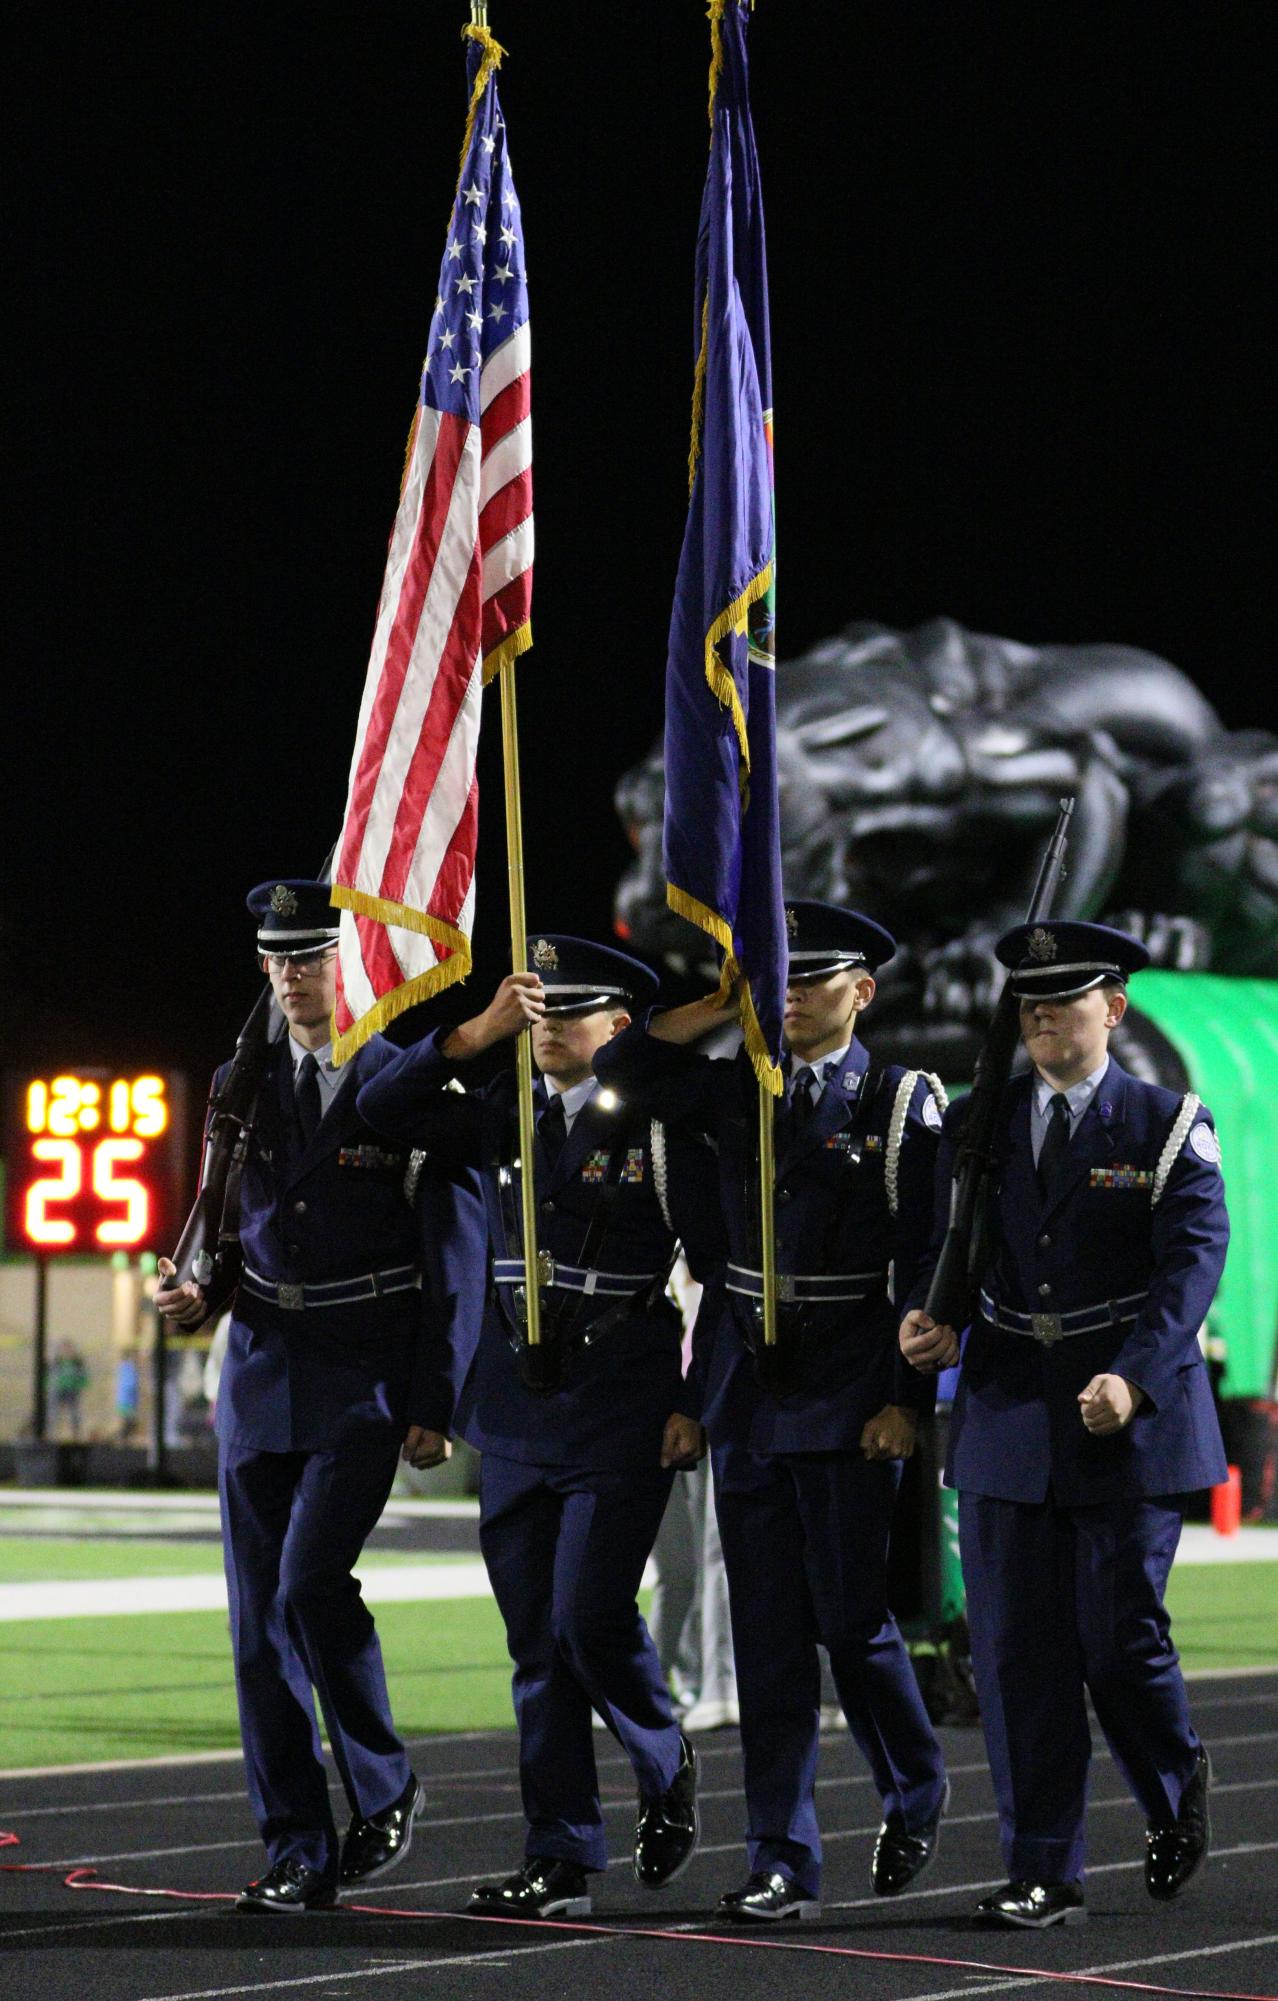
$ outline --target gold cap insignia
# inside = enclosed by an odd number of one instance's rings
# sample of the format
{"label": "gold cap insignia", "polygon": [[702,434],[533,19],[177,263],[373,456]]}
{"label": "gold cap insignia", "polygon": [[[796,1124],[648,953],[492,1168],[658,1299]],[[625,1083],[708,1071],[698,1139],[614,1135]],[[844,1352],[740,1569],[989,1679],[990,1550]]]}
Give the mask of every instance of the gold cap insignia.
{"label": "gold cap insignia", "polygon": [[269,901],[271,910],[279,915],[290,916],[297,915],[298,903],[295,893],[284,884],[278,884],[272,889]]}
{"label": "gold cap insignia", "polygon": [[535,967],[542,971],[558,969],[559,956],[556,948],[546,939],[540,938],[535,941],[532,950],[532,959]]}
{"label": "gold cap insignia", "polygon": [[787,908],[785,912],[786,927],[788,936],[792,939],[797,937],[799,933],[799,923],[795,909]]}
{"label": "gold cap insignia", "polygon": [[1030,933],[1027,943],[1027,947],[1030,958],[1041,965],[1056,960],[1058,948],[1056,941],[1052,933],[1042,927],[1037,927]]}

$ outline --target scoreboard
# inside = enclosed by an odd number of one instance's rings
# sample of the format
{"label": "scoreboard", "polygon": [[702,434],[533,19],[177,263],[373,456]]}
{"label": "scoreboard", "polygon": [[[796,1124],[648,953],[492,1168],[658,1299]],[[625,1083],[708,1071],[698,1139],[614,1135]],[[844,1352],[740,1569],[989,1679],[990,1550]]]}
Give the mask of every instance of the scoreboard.
{"label": "scoreboard", "polygon": [[177,1073],[128,1073],[105,1068],[90,1067],[8,1077],[5,1090],[6,1242],[9,1252],[85,1256],[169,1250],[181,1229],[183,1180],[190,1170],[185,1157],[185,1079]]}

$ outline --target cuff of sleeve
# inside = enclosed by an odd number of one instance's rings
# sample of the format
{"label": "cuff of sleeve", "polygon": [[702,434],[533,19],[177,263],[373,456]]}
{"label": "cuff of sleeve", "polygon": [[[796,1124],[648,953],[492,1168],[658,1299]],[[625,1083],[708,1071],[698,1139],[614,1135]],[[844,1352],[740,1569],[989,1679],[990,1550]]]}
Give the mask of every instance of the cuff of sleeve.
{"label": "cuff of sleeve", "polygon": [[678,1413],[701,1422],[703,1407],[703,1397],[701,1384],[690,1371],[684,1380],[677,1404]]}
{"label": "cuff of sleeve", "polygon": [[1143,1393],[1144,1401],[1141,1407],[1156,1412],[1169,1393],[1171,1379],[1155,1366],[1149,1354],[1129,1354],[1121,1350],[1110,1364],[1108,1372],[1121,1377]]}

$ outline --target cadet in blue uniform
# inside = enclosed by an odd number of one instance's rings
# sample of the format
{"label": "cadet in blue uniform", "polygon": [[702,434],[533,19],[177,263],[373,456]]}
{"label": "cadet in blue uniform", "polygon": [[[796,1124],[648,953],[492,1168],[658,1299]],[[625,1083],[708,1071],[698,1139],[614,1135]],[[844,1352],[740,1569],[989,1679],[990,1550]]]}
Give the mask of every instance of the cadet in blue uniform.
{"label": "cadet in blue uniform", "polygon": [[[260,952],[287,1029],[270,1049],[238,1195],[242,1266],[216,1408],[221,1506],[235,1667],[249,1796],[272,1866],[239,1895],[240,1908],[289,1914],[334,1903],[338,1888],[382,1874],[406,1855],[422,1796],[390,1714],[378,1637],[351,1570],[390,1493],[399,1452],[423,1467],[445,1458],[452,1403],[446,1331],[482,1263],[482,1211],[472,1182],[414,1162],[372,1132],[356,1111],[357,1091],[395,1052],[375,1036],[338,1072],[328,1059],[337,931],[326,883],[288,881],[264,884],[249,895]],[[339,1851],[311,1690],[316,1692],[353,1819]],[[208,1310],[198,1286],[162,1289],[158,1309],[182,1325],[198,1325]]]}
{"label": "cadet in blue uniform", "polygon": [[[1206,1107],[1126,1074],[1106,1053],[1110,1033],[1126,1012],[1126,978],[1149,961],[1138,939],[1096,924],[1049,922],[1008,932],[997,948],[1020,1004],[1021,1032],[1033,1069],[1010,1085],[1001,1117],[991,1260],[962,1358],[946,1479],[959,1490],[961,1545],[975,1672],[1010,1881],[976,1907],[983,1922],[1035,1928],[1083,1920],[1084,1818],[1090,1742],[1084,1689],[1147,1823],[1144,1880],[1153,1897],[1173,1897],[1208,1852],[1207,1756],[1193,1728],[1163,1599],[1188,1494],[1225,1478],[1224,1454],[1198,1339],[1223,1268],[1228,1235],[1219,1143]],[[902,1350],[920,1367],[949,1366],[959,1355],[958,1337],[915,1306],[900,1329]],[[948,1115],[937,1181],[939,1249],[963,1107]],[[913,1297],[925,1299],[932,1258],[919,1273]]]}
{"label": "cadet in blue uniform", "polygon": [[[606,1868],[607,1852],[591,1731],[592,1705],[620,1740],[635,1770],[641,1798],[633,1862],[640,1883],[659,1888],[685,1867],[697,1840],[694,1751],[679,1732],[636,1595],[677,1468],[694,1464],[702,1449],[699,1414],[682,1379],[679,1315],[664,1293],[679,1237],[697,1276],[707,1278],[722,1254],[711,1167],[701,1147],[663,1129],[596,1084],[590,1065],[596,1048],[629,1023],[633,997],[657,991],[649,969],[606,947],[556,935],[533,941],[533,971],[508,976],[484,1013],[405,1052],[360,1093],[360,1113],[386,1135],[480,1167],[493,1255],[492,1301],[459,1401],[455,1428],[481,1451],[481,1543],[512,1655],[526,1834],[524,1867],[476,1890],[471,1909],[541,1915],[589,1911],[588,1874]],[[442,1088],[467,1062],[529,1026],[538,1069],[536,1161],[539,1249],[554,1265],[543,1294],[543,1334],[562,1360],[561,1384],[543,1393],[527,1387],[521,1373],[523,1263],[515,1081],[509,1072],[466,1096]]]}
{"label": "cadet in blue uniform", "polygon": [[776,1220],[780,1340],[792,1360],[794,1379],[782,1395],[760,1386],[754,1361],[761,1314],[757,1085],[749,1060],[710,1060],[685,1046],[724,1022],[718,997],[649,1019],[600,1051],[595,1067],[603,1080],[642,1094],[658,1115],[714,1136],[729,1243],[728,1311],[697,1345],[732,1614],[748,1811],[749,1879],[720,1899],[719,1914],[744,1923],[810,1916],[820,1910],[821,1848],[814,1802],[820,1699],[818,1640],[827,1647],[840,1701],[884,1804],[870,1876],[877,1894],[895,1895],[931,1861],[947,1790],[942,1757],[886,1596],[886,1551],[902,1460],[913,1450],[917,1412],[932,1402],[932,1388],[898,1354],[888,1268],[902,1289],[927,1239],[939,1114],[929,1082],[899,1068],[873,1067],[854,1030],[875,989],[872,970],[893,954],[894,942],[878,925],[852,912],[803,901],[787,910],[792,945],[784,1024],[789,1056],[787,1098],[776,1114]]}

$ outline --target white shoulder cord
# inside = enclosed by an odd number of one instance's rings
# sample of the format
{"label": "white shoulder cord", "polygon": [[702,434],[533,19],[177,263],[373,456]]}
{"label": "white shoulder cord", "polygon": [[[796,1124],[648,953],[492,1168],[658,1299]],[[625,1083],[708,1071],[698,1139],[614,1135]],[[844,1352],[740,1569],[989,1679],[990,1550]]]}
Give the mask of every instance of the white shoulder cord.
{"label": "white shoulder cord", "polygon": [[1193,1125],[1202,1102],[1198,1096],[1191,1092],[1183,1096],[1178,1113],[1156,1167],[1151,1194],[1151,1207],[1156,1205],[1162,1196],[1173,1166]]}
{"label": "white shoulder cord", "polygon": [[917,1083],[922,1078],[927,1084],[942,1115],[949,1105],[948,1095],[938,1075],[917,1070],[908,1070],[900,1080],[894,1100],[888,1128],[885,1159],[885,1184],[890,1214],[895,1218],[899,1209],[899,1166],[901,1149],[909,1109]]}
{"label": "white shoulder cord", "polygon": [[650,1122],[650,1141],[653,1170],[654,1188],[663,1219],[668,1229],[674,1234],[675,1229],[669,1205],[668,1177],[668,1165],[665,1127],[661,1121],[655,1119]]}

